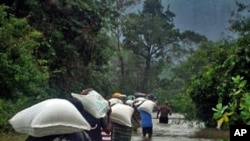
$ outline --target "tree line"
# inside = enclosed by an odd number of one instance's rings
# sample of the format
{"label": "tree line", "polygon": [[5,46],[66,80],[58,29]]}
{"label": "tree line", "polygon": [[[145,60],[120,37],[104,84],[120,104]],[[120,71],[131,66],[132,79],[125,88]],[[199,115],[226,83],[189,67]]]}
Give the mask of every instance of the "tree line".
{"label": "tree line", "polygon": [[[242,18],[241,13],[249,7],[237,2],[239,9],[235,9],[231,22],[231,31],[238,35],[236,40],[226,39],[216,43],[209,40],[204,36],[189,30],[181,32],[174,24],[175,15],[170,9],[171,5],[164,9],[160,0],[145,0],[141,11],[130,13],[125,12],[127,8],[143,1],[137,0],[119,1],[113,0],[107,1],[91,0],[87,1],[77,0],[47,0],[43,1],[31,0],[8,0],[1,1],[0,14],[0,76],[1,82],[0,109],[1,113],[0,128],[4,129],[8,127],[8,119],[15,113],[21,109],[42,100],[53,97],[68,97],[71,92],[78,92],[85,88],[92,87],[107,98],[116,91],[129,95],[139,92],[156,94],[161,104],[167,98],[172,105],[174,110],[183,113],[190,118],[196,118],[206,122],[206,126],[213,126],[217,123],[213,118],[212,108],[219,102],[225,104],[230,102],[231,98],[228,93],[233,90],[231,77],[238,75],[242,76],[245,80],[249,80],[249,72],[248,68],[249,62],[249,18]],[[246,91],[250,87],[246,85]]]}

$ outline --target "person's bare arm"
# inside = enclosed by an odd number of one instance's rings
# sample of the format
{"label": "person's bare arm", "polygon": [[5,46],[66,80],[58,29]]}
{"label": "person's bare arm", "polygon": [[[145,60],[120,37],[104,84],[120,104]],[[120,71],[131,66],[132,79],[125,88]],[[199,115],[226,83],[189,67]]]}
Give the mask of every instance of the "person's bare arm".
{"label": "person's bare arm", "polygon": [[107,134],[109,134],[111,132],[112,128],[112,124],[110,118],[110,114],[107,114],[106,117],[100,119],[102,120],[101,123],[102,121],[102,125],[103,131]]}
{"label": "person's bare arm", "polygon": [[161,111],[161,107],[160,107],[157,112],[156,118],[158,118]]}
{"label": "person's bare arm", "polygon": [[87,95],[91,90],[92,92],[93,88],[88,88],[83,90],[79,93],[82,95]]}
{"label": "person's bare arm", "polygon": [[137,125],[137,127],[140,127],[140,120],[137,113],[138,113],[138,111],[136,107],[132,107],[134,108],[134,111],[132,117],[133,118]]}
{"label": "person's bare arm", "polygon": [[135,113],[135,111],[132,116],[132,117],[135,121],[137,125],[138,129],[140,126],[140,121],[138,117]]}
{"label": "person's bare arm", "polygon": [[172,110],[169,106],[169,114],[171,117],[172,113]]}

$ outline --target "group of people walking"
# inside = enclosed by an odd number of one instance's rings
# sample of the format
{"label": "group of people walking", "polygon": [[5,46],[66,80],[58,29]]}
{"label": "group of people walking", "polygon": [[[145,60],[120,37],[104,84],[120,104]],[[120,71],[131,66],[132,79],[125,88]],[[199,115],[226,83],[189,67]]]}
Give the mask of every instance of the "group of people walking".
{"label": "group of people walking", "polygon": [[[140,102],[138,102],[136,98],[133,103],[129,105],[132,106],[134,108],[134,112],[132,116],[132,120],[136,121],[134,123],[134,125],[137,129],[139,126],[142,130],[142,137],[145,138],[152,138],[153,132],[153,121],[152,114],[154,106],[151,110],[144,109],[139,107],[144,103],[146,99],[141,99],[141,97],[138,98]],[[132,132],[132,128],[130,127],[123,127],[122,129],[121,125],[117,124],[112,124],[115,126],[113,131],[112,138],[113,141],[118,141],[120,140],[125,141],[129,141],[131,140]],[[163,105],[157,108],[157,114],[156,118],[158,119],[159,117],[159,123],[166,124],[170,123],[169,122],[169,120],[168,116],[171,115],[172,115],[172,111],[168,102],[169,101],[165,101]],[[114,93],[113,98],[119,98],[117,99],[124,98],[122,97],[124,96],[115,94]],[[123,102],[123,103],[128,104],[127,102]]]}
{"label": "group of people walking", "polygon": [[[137,108],[141,106],[145,100],[140,100],[140,103],[133,102],[129,104],[126,101],[125,95],[118,93],[114,93],[111,99],[107,100],[109,104],[110,108],[103,117],[97,118],[88,112],[80,100],[74,97],[67,99],[70,103],[72,103],[86,120],[92,128],[91,130],[87,130],[66,134],[61,134],[37,137],[30,135],[27,137],[25,141],[131,141],[132,136],[133,128],[142,128],[142,137],[147,138],[152,138],[153,132],[153,125],[152,114],[153,110],[144,110],[141,108]],[[117,116],[117,113],[111,109],[114,106],[119,103],[120,105],[129,106],[132,110],[132,114],[128,117],[131,122],[131,125],[125,124],[121,124],[118,122],[112,121],[112,116]],[[163,123],[168,124],[168,115],[172,114],[171,108],[169,106],[167,100],[164,105],[158,108],[157,114],[157,118],[159,118],[159,123]],[[88,95],[89,92],[93,90],[91,87],[80,92],[81,95]],[[123,116],[128,116],[128,112],[124,111],[118,111],[118,114],[125,114]]]}

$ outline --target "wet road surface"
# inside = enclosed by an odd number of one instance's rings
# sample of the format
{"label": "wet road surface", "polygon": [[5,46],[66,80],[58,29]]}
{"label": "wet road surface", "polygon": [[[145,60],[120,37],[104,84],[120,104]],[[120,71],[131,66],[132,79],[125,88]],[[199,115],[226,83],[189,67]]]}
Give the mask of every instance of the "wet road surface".
{"label": "wet road surface", "polygon": [[155,119],[156,115],[154,112],[152,115],[154,125],[153,126],[153,136],[151,140],[147,138],[144,138],[142,137],[141,128],[138,128],[137,133],[134,133],[132,137],[132,141],[149,141],[147,140],[154,141],[216,141],[216,139],[194,138],[195,132],[196,132],[204,128],[204,124],[195,122],[187,121],[182,118],[184,117],[178,114],[173,114],[173,115],[169,117],[169,124],[160,124],[158,121],[158,119]]}

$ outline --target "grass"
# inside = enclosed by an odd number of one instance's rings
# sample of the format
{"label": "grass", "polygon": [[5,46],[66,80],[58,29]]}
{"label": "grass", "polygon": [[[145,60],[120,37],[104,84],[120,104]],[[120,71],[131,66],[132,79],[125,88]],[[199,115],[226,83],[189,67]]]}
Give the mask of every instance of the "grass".
{"label": "grass", "polygon": [[197,132],[196,133],[194,136],[194,138],[207,138],[212,139],[210,138],[219,139],[229,139],[230,135],[229,131],[227,130],[220,130],[213,128],[205,128],[207,129],[203,129]]}
{"label": "grass", "polygon": [[26,134],[12,133],[0,133],[0,141],[24,141],[26,139],[27,135]]}

